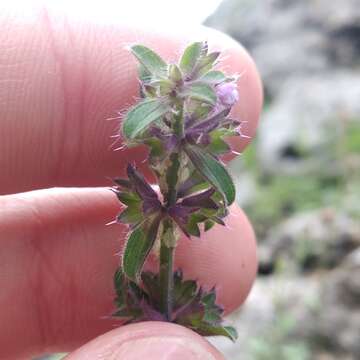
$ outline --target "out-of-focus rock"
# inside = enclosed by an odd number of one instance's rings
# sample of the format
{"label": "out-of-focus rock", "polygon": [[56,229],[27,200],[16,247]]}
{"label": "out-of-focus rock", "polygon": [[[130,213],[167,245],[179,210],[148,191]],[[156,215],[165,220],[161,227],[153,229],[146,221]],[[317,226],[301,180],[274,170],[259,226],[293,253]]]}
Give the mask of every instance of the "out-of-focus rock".
{"label": "out-of-focus rock", "polygon": [[[296,324],[303,314],[303,309],[313,304],[319,296],[319,283],[311,278],[305,278],[279,277],[277,278],[261,278],[257,280],[245,305],[240,309],[232,314],[227,318],[227,322],[232,324],[238,329],[239,337],[236,343],[232,343],[226,339],[221,337],[211,338],[210,341],[224,354],[226,359],[237,360],[246,360],[263,359],[263,357],[259,357],[252,345],[256,341],[260,341],[268,347],[269,354],[265,359],[280,359],[277,355],[281,344],[276,341],[284,342],[285,338],[289,335],[290,330],[295,329]],[[288,318],[287,313],[290,309],[291,319]]]}
{"label": "out-of-focus rock", "polygon": [[331,151],[334,143],[339,142],[350,122],[360,122],[360,73],[355,73],[348,71],[336,71],[325,77],[318,75],[303,77],[293,77],[286,82],[269,109],[265,114],[257,136],[258,158],[264,171],[269,173],[296,174],[303,174],[322,171],[335,173],[340,171],[342,163],[334,161],[336,154],[335,150]]}
{"label": "out-of-focus rock", "polygon": [[308,313],[307,318],[303,325],[297,327],[297,335],[301,337],[306,338],[315,346],[325,349],[334,354],[338,354],[338,358],[346,358],[345,355],[353,359],[360,359],[360,247],[349,255],[341,267],[323,276],[323,287],[320,294],[320,308],[317,312]]}
{"label": "out-of-focus rock", "polygon": [[264,171],[271,173],[298,174],[306,174],[320,168],[326,171],[338,172],[341,163],[334,162],[334,155],[328,151],[329,145],[343,132],[346,121],[360,121],[360,7],[357,0],[269,0],[265,1],[245,0],[225,0],[218,9],[207,21],[207,25],[223,30],[236,38],[248,48],[253,56],[262,76],[267,95],[271,102],[260,126],[257,138],[258,158]]}
{"label": "out-of-focus rock", "polygon": [[335,67],[353,67],[359,65],[360,59],[360,8],[357,0],[300,0],[268,0],[264,1],[248,0],[225,0],[214,14],[207,20],[206,24],[230,34],[245,45],[250,51],[254,57],[264,80],[266,88],[271,96],[275,96],[288,77],[327,72]]}
{"label": "out-of-focus rock", "polygon": [[261,244],[259,249],[260,267],[273,267],[280,261],[283,266],[288,270],[298,271],[299,269],[304,270],[315,270],[319,268],[333,268],[339,265],[346,256],[352,251],[360,246],[360,223],[346,214],[334,209],[329,208],[297,214],[284,222],[274,229],[266,240]]}
{"label": "out-of-focus rock", "polygon": [[[233,360],[274,359],[296,359],[333,360],[337,359],[350,360],[356,360],[360,358],[360,247],[349,254],[339,268],[326,272],[322,271],[309,276],[290,276],[284,274],[280,276],[261,278],[257,280],[248,300],[242,308],[228,317],[228,322],[232,323],[239,331],[239,339],[234,345],[222,337],[210,339],[212,343],[225,354],[225,358]],[[302,356],[286,357],[289,347],[299,350],[303,349]],[[257,348],[252,347],[253,340],[268,352],[260,357]]]}

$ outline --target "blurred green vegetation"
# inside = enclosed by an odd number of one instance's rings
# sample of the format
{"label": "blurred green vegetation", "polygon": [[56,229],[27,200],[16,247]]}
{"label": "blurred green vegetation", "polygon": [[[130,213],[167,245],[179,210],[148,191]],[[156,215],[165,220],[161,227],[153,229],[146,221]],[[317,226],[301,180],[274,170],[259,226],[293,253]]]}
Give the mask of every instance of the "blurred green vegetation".
{"label": "blurred green vegetation", "polygon": [[[243,207],[255,227],[256,232],[260,240],[264,238],[268,230],[285,218],[298,212],[326,207],[332,207],[341,208],[360,219],[360,207],[353,199],[360,196],[360,118],[359,121],[353,121],[348,124],[341,133],[334,134],[322,150],[328,154],[331,162],[324,162],[323,168],[320,167],[305,175],[268,174],[262,172],[258,165],[256,140],[247,148],[242,157],[243,164],[246,170],[251,173],[256,183],[256,192],[253,200]],[[310,158],[312,154],[302,151],[299,155],[304,158]],[[329,164],[334,167],[335,171],[329,171]]]}
{"label": "blurred green vegetation", "polygon": [[309,348],[305,341],[293,340],[289,335],[296,325],[296,321],[294,317],[285,311],[277,310],[277,315],[270,329],[262,336],[256,338],[250,339],[249,343],[250,353],[254,360],[311,360],[311,353]]}

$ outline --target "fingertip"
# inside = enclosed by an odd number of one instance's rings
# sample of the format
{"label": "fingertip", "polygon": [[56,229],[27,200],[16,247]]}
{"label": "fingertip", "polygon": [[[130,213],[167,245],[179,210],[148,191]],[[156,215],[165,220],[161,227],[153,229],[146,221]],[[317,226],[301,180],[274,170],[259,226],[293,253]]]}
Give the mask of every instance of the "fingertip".
{"label": "fingertip", "polygon": [[91,341],[66,357],[66,360],[79,360],[84,359],[113,360],[117,359],[136,360],[140,360],[144,359],[151,360],[224,360],[224,357],[211,345],[202,337],[192,331],[181,326],[170,323],[158,322],[146,322],[126,326],[109,332]]}
{"label": "fingertip", "polygon": [[241,209],[237,206],[233,205],[230,210],[230,214],[226,219],[226,227],[217,225],[205,234],[199,239],[194,238],[190,239],[183,237],[178,246],[176,254],[176,266],[184,270],[185,277],[191,279],[196,279],[204,286],[210,289],[215,286],[217,291],[217,302],[225,308],[226,314],[237,308],[244,302],[248,295],[256,278],[257,268],[256,238],[251,225],[247,217]]}

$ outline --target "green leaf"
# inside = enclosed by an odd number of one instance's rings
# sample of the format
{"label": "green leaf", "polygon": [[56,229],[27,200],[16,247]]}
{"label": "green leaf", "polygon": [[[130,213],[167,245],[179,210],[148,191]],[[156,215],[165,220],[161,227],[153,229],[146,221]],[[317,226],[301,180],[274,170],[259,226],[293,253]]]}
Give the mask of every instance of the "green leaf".
{"label": "green leaf", "polygon": [[221,71],[217,71],[213,70],[215,71],[210,71],[204,75],[198,80],[204,82],[211,84],[218,84],[223,82],[226,80],[226,76]]}
{"label": "green leaf", "polygon": [[140,63],[138,70],[138,76],[141,81],[145,83],[149,83],[150,82],[152,77],[150,72],[141,64]]}
{"label": "green leaf", "polygon": [[136,136],[153,122],[158,119],[169,111],[169,107],[157,99],[149,99],[141,102],[134,106],[127,114],[124,120],[122,129],[124,134],[126,138],[130,139],[134,139]]}
{"label": "green leaf", "polygon": [[157,54],[152,50],[142,45],[135,45],[131,47],[131,51],[148,73],[161,77],[166,76],[167,65],[163,59]]}
{"label": "green leaf", "polygon": [[215,224],[215,222],[211,220],[206,220],[204,226],[204,230],[205,232],[210,230]]}
{"label": "green leaf", "polygon": [[124,275],[121,269],[120,268],[115,271],[113,282],[114,280],[114,285],[117,297],[116,299],[118,303],[119,304],[123,305],[125,302],[124,292],[124,288],[125,282]]}
{"label": "green leaf", "polygon": [[183,275],[181,271],[174,272],[174,303],[177,308],[179,308],[190,302],[197,294],[198,290],[198,286],[195,280],[183,280]]}
{"label": "green leaf", "polygon": [[196,71],[198,76],[200,76],[206,73],[212,69],[216,62],[216,61],[220,54],[220,52],[213,52],[203,57],[198,63]]}
{"label": "green leaf", "polygon": [[231,151],[231,148],[228,143],[221,138],[221,136],[212,136],[211,139],[210,143],[207,147],[208,150],[214,155],[222,155],[227,153]]}
{"label": "green leaf", "polygon": [[185,227],[189,234],[196,237],[200,237],[200,229],[198,225],[198,222],[192,217],[190,217],[190,219],[188,223]]}
{"label": "green leaf", "polygon": [[128,207],[121,212],[117,217],[117,221],[121,223],[128,224],[135,224],[140,222],[143,218],[140,202],[138,202]]}
{"label": "green leaf", "polygon": [[227,337],[231,340],[234,341],[237,339],[238,335],[236,329],[230,326],[224,326],[220,325],[214,326],[204,323],[201,323],[196,326],[196,331],[202,335],[205,336],[223,336]]}
{"label": "green leaf", "polygon": [[179,64],[180,68],[185,75],[189,75],[193,70],[199,59],[201,57],[204,44],[203,42],[194,42],[186,48],[182,56]]}
{"label": "green leaf", "polygon": [[185,95],[190,97],[190,98],[204,102],[209,104],[214,105],[216,104],[217,98],[216,94],[212,87],[206,84],[197,83],[193,83],[185,92]]}
{"label": "green leaf", "polygon": [[211,184],[215,187],[215,189],[221,193],[225,202],[229,206],[234,202],[235,198],[235,187],[230,175],[222,164],[215,158],[210,154],[198,146],[186,144],[185,151],[194,166],[205,179]]}
{"label": "green leaf", "polygon": [[141,200],[137,194],[133,192],[120,191],[116,193],[117,197],[120,201],[122,203],[127,206],[132,206],[141,201]]}
{"label": "green leaf", "polygon": [[157,302],[157,304],[160,300],[160,293],[161,295],[159,276],[154,274],[150,272],[143,272],[141,275],[142,282],[145,289],[148,295],[152,302]]}
{"label": "green leaf", "polygon": [[151,138],[145,139],[144,142],[150,149],[150,155],[149,159],[158,157],[165,156],[165,153],[163,144],[161,140],[157,138],[153,137]]}
{"label": "green leaf", "polygon": [[140,273],[142,269],[146,259],[152,248],[156,239],[160,222],[160,217],[156,217],[155,219],[148,220],[140,225],[131,233],[126,245],[122,261],[122,265],[124,273],[128,278],[136,282],[140,282]]}
{"label": "green leaf", "polygon": [[171,64],[169,67],[169,78],[172,82],[177,83],[183,82],[182,81],[182,74],[179,68],[176,64]]}

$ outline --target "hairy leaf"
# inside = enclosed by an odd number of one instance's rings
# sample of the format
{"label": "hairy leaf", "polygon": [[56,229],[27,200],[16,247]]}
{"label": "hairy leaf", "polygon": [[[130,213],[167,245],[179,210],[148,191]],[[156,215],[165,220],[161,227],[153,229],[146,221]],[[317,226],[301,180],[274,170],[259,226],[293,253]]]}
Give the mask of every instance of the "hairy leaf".
{"label": "hairy leaf", "polygon": [[141,102],[134,106],[127,114],[124,120],[122,129],[124,134],[126,138],[130,139],[134,139],[138,134],[149,126],[153,122],[161,117],[169,111],[169,106],[161,102],[157,99],[149,99]]}
{"label": "hairy leaf", "polygon": [[209,85],[200,83],[195,83],[189,87],[185,92],[185,95],[188,96],[193,99],[213,105],[215,105],[217,100],[217,97],[214,90]]}
{"label": "hairy leaf", "polygon": [[189,144],[185,147],[185,151],[194,166],[199,172],[208,182],[214,186],[217,191],[221,193],[227,205],[231,205],[235,199],[235,187],[230,175],[222,164],[215,158],[210,154],[199,147]]}
{"label": "hairy leaf", "polygon": [[211,70],[220,54],[220,52],[212,52],[202,58],[199,62],[197,66],[197,75],[202,75],[206,73]]}
{"label": "hairy leaf", "polygon": [[200,324],[196,326],[196,330],[195,331],[204,336],[219,336],[219,335],[227,337],[231,340],[234,341],[237,339],[238,335],[236,329],[230,326],[215,325],[215,326],[207,324],[208,323],[200,323]]}
{"label": "hairy leaf", "polygon": [[167,65],[163,59],[157,54],[152,50],[142,45],[135,45],[131,47],[131,51],[148,73],[161,77],[166,76]]}
{"label": "hairy leaf", "polygon": [[215,224],[215,222],[211,220],[206,220],[204,224],[204,230],[205,232],[210,230]]}
{"label": "hairy leaf", "polygon": [[202,54],[202,51],[204,44],[203,42],[194,42],[186,48],[182,56],[179,64],[180,68],[184,74],[185,75],[190,75],[193,70],[199,59]]}
{"label": "hairy leaf", "polygon": [[212,84],[218,84],[225,81],[226,79],[226,77],[223,72],[214,70],[215,71],[210,71],[201,77],[199,80],[200,81]]}
{"label": "hairy leaf", "polygon": [[171,64],[169,67],[169,79],[175,83],[182,83],[182,74],[179,68],[176,64]]}
{"label": "hairy leaf", "polygon": [[117,222],[125,224],[136,224],[140,222],[143,218],[143,217],[141,209],[140,202],[138,202],[124,209],[117,217]]}
{"label": "hairy leaf", "polygon": [[160,222],[160,218],[156,217],[155,219],[148,220],[139,226],[131,233],[126,245],[123,257],[123,270],[126,276],[137,283],[140,279],[139,275],[142,269],[146,259],[152,248],[156,239]]}
{"label": "hairy leaf", "polygon": [[121,191],[116,191],[117,198],[118,198],[120,202],[127,206],[131,206],[135,204],[135,203],[139,203],[141,200],[137,194],[133,192]]}

